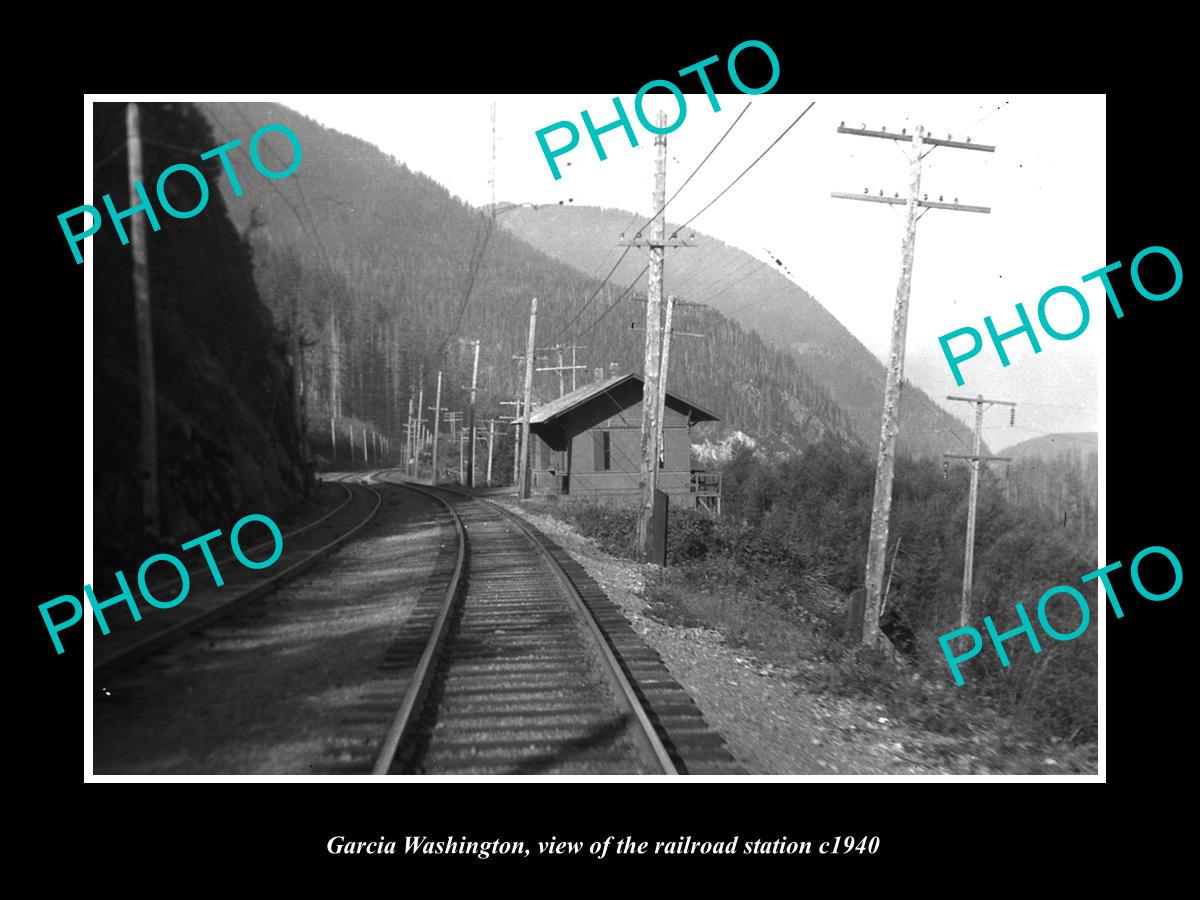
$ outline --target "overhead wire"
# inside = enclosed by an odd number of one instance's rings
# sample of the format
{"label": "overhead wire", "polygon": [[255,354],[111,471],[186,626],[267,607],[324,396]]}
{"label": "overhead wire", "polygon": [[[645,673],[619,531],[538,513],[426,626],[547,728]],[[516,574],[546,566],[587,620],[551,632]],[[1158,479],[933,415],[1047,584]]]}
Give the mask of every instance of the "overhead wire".
{"label": "overhead wire", "polygon": [[[748,269],[754,260],[735,259],[731,262],[727,263],[706,283],[701,284],[699,279],[684,279],[679,287],[678,293],[684,293],[696,302],[704,302],[699,299],[702,295],[714,295],[717,291],[713,290],[716,286],[725,282],[735,280]],[[697,286],[695,290],[691,289],[694,282]]]}
{"label": "overhead wire", "polygon": [[679,194],[700,170],[738,123],[752,105],[752,101],[745,106],[730,126],[722,135],[692,172],[668,199],[664,202],[662,207],[643,223],[638,229],[638,235],[656,218],[664,212],[666,208]]}
{"label": "overhead wire", "polygon": [[[477,229],[471,258],[468,264],[467,284],[462,301],[459,306],[454,325],[444,339],[439,349],[438,356],[443,354],[450,341],[458,331],[470,298],[495,221],[495,217],[485,217],[481,212],[481,222]],[[479,229],[483,227],[483,240],[479,241]]]}
{"label": "overhead wire", "polygon": [[[637,229],[636,234],[640,235],[647,225],[664,212],[666,208],[680,193],[708,161],[748,110],[753,103],[749,102],[700,162],[687,177],[684,181],[656,212]],[[555,341],[573,325],[591,305],[628,254],[633,245],[627,245],[608,273],[585,303],[565,325],[561,327],[551,340]],[[629,231],[633,224],[640,217],[635,215],[625,230]]]}
{"label": "overhead wire", "polygon": [[[559,329],[551,339],[552,344],[562,335],[578,320],[596,298],[628,254],[632,248],[632,245],[627,245],[607,274],[588,299],[564,326]],[[575,339],[581,337],[576,334]]]}
{"label": "overhead wire", "polygon": [[811,101],[808,107],[797,116],[764,151],[739,174],[732,182],[707,204],[685,222],[676,228],[672,235],[673,237],[686,227],[719,200],[780,142],[785,135],[800,121],[815,104],[815,101]]}
{"label": "overhead wire", "polygon": [[[755,266],[749,266],[735,279],[713,291],[700,302],[706,302],[717,296],[726,292],[747,279],[761,274],[765,270],[769,270],[768,266],[759,260],[752,258],[752,262],[759,264]],[[773,294],[767,297],[751,300],[723,313],[728,317],[773,298]]]}
{"label": "overhead wire", "polygon": [[629,292],[649,269],[649,263],[647,263],[615,300],[583,331],[575,336],[575,340],[581,339],[595,328],[620,302]]}

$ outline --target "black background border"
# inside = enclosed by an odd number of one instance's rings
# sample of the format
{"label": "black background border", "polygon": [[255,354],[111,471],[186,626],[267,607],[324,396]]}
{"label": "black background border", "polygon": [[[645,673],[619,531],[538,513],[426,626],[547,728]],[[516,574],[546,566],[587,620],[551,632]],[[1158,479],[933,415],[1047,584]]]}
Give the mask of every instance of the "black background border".
{"label": "black background border", "polygon": [[[39,794],[25,821],[58,834],[82,828],[85,859],[118,856],[121,833],[189,856],[212,853],[231,865],[241,858],[273,873],[399,873],[421,868],[459,877],[501,872],[534,873],[565,866],[620,872],[638,858],[581,859],[344,858],[327,855],[324,844],[335,834],[363,840],[418,834],[535,840],[550,837],[588,841],[633,833],[641,840],[759,838],[826,839],[842,834],[881,836],[881,851],[874,857],[653,858],[656,871],[701,873],[752,862],[756,873],[862,872],[865,863],[885,881],[902,879],[915,859],[930,873],[980,865],[1009,873],[1025,851],[1053,852],[1060,860],[1102,838],[1104,823],[1092,817],[1097,798],[1064,798],[1021,786],[1021,794],[939,789],[936,800],[866,785],[724,783],[680,785],[481,784],[310,785],[232,794],[235,788],[198,789],[185,785],[132,786],[140,802],[128,802],[126,786],[82,784],[82,640],[58,658],[50,648],[35,604],[80,587],[69,547],[80,449],[68,424],[80,402],[72,354],[80,351],[59,326],[81,294],[82,271],[65,251],[56,215],[79,204],[81,93],[67,86],[37,99],[34,178],[25,187],[38,264],[13,253],[11,262],[31,275],[10,303],[10,325],[35,340],[36,358],[9,357],[19,380],[12,440],[31,451],[25,462],[48,476],[22,481],[15,570],[24,660],[19,668],[22,766]],[[1182,115],[1176,102],[1151,81],[1108,92],[1108,255],[1095,266],[1119,259],[1126,267],[1113,276],[1127,315],[1119,321],[1107,313],[1107,560],[1126,563],[1148,544],[1170,547],[1189,571],[1182,510],[1188,441],[1174,438],[1180,420],[1188,423],[1186,287],[1168,301],[1153,304],[1138,297],[1128,282],[1128,262],[1144,246],[1167,246],[1188,270],[1182,227],[1185,141],[1153,129]],[[331,83],[326,70],[303,71],[282,85],[264,80],[254,88],[351,92],[368,84],[408,92],[480,91],[633,93],[644,82],[755,37],[769,43],[780,57],[782,76],[772,93],[876,90],[889,82],[865,72],[852,78],[807,56],[817,38],[729,23],[621,48],[602,38],[586,47],[575,33],[567,43],[482,46],[436,59],[393,54]],[[1123,620],[1107,617],[1107,780],[1148,799],[1146,782],[1187,774],[1186,757],[1171,751],[1176,717],[1191,718],[1183,699],[1187,656],[1186,588],[1158,605],[1135,597],[1126,576],[1114,578],[1127,612]],[[1041,90],[1103,92],[1112,78],[1075,73],[1037,85]],[[181,77],[171,89],[236,91],[249,85]],[[932,66],[904,90],[946,91],[949,77]],[[953,84],[956,91],[1012,91],[1011,78]],[[1053,833],[1050,845],[1012,844],[1012,859],[996,853],[1007,839]],[[1074,284],[1083,273],[1063,272],[1063,283]]]}

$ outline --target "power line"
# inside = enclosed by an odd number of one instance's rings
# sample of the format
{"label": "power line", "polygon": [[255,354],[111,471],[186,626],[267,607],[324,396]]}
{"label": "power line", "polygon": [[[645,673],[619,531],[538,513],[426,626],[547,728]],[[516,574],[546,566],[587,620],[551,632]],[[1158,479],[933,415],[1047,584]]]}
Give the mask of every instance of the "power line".
{"label": "power line", "polygon": [[807,113],[816,102],[812,101],[806,109],[790,124],[784,130],[756,159],[723,190],[711,201],[674,231],[672,237],[676,236],[679,232],[693,221],[714,204],[757,164]]}
{"label": "power line", "polygon": [[[297,178],[294,182],[302,206],[309,223],[309,227],[317,241],[318,247],[329,273],[330,277],[334,279],[333,267],[329,261],[324,244],[306,199],[301,181]],[[253,124],[234,102],[229,105],[249,127],[254,128]],[[274,185],[272,180],[267,182],[287,201],[287,197]],[[268,149],[276,159],[281,162],[278,153],[268,145]],[[222,124],[227,133],[231,132]]]}
{"label": "power line", "polygon": [[637,229],[639,234],[655,218],[664,212],[667,207],[700,170],[738,123],[752,104],[751,100],[743,109],[735,120],[702,160],[674,193],[664,202],[662,207]]}
{"label": "power line", "polygon": [[605,311],[586,329],[575,337],[576,340],[580,339],[589,333],[609,314],[637,283],[640,279],[649,269],[649,263],[647,263],[639,273],[634,278],[630,283]]}
{"label": "power line", "polygon": [[[733,281],[713,293],[711,297],[730,291],[734,287],[749,278],[758,276],[771,269],[759,260],[754,260],[761,268],[752,268],[741,275]],[[777,299],[777,295],[772,292],[767,295],[756,300],[750,300],[723,314],[730,316],[740,313],[769,301]]]}
{"label": "power line", "polygon": [[[893,496],[895,453],[902,393],[905,382],[903,374],[918,209],[935,207],[984,213],[991,211],[981,207],[960,207],[957,202],[950,204],[922,202],[920,191],[923,147],[942,145],[994,153],[995,147],[953,141],[949,136],[944,140],[927,138],[924,127],[919,125],[910,137],[903,128],[899,135],[880,130],[846,128],[844,120],[837,128],[838,132],[911,143],[908,196],[906,200],[878,198],[834,192],[833,197],[906,205],[906,227],[901,256],[901,268],[893,310],[890,346],[872,505],[865,575],[865,598],[863,606],[861,640],[867,646],[878,646],[881,636],[879,625],[884,589],[884,579]],[[975,509],[981,441],[983,397],[976,399],[950,397],[977,403],[975,443],[961,621],[965,626],[969,609]]]}
{"label": "power line", "polygon": [[985,120],[1009,105],[1010,105],[1010,101],[1005,99],[1004,103],[997,106],[971,124],[963,127],[957,130],[964,131],[968,128],[973,128]]}
{"label": "power line", "polygon": [[1090,412],[1094,412],[1094,408],[1075,405],[1049,403],[1026,401],[1020,401],[1022,405],[1061,408],[1078,410]]}
{"label": "power line", "polygon": [[[671,203],[700,170],[738,123],[752,104],[752,102],[746,105],[738,116],[691,173],[669,199],[664,202],[661,208],[657,211],[637,229],[638,235],[655,218],[664,212],[666,207]],[[556,340],[568,330],[580,317],[592,303],[623,261],[631,248],[627,245],[601,283],[580,309],[552,338],[552,342]],[[626,226],[625,232],[630,230],[633,222],[637,221],[638,217],[635,213],[630,225]]]}
{"label": "power line", "polygon": [[[444,352],[450,341],[458,331],[468,304],[495,221],[495,217],[487,218],[481,212],[481,222],[477,229],[472,251],[472,256],[468,264],[468,280],[463,299],[458,310],[454,325],[443,341],[439,350],[439,356]],[[484,230],[482,244],[479,240],[479,232],[481,226]]]}
{"label": "power line", "polygon": [[1062,432],[1047,432],[1029,428],[1024,426],[1009,425],[1011,426],[996,425],[998,426],[984,426],[984,430],[1000,428],[1013,428],[1017,430],[1023,431],[1039,435],[1050,435],[1059,434]]}
{"label": "power line", "polygon": [[[551,339],[552,343],[562,336],[587,309],[607,283],[632,247],[627,245],[608,273],[588,299],[576,313]],[[577,338],[583,336],[577,334]]]}
{"label": "power line", "polygon": [[752,257],[748,260],[737,262],[729,266],[715,278],[707,284],[694,291],[688,291],[689,295],[697,297],[696,302],[705,302],[707,298],[715,296],[735,284],[750,271],[758,261]]}

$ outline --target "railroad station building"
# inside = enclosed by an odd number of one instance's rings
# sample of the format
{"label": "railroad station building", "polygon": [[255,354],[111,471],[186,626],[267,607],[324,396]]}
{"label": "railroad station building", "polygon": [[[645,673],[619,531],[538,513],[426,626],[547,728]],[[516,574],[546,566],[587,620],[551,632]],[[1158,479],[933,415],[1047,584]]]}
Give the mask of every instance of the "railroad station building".
{"label": "railroad station building", "polygon": [[[532,410],[530,417],[530,492],[544,496],[606,498],[636,498],[640,490],[641,442],[643,379],[633,372],[593,382]],[[669,392],[665,399],[663,449],[659,462],[658,485],[661,490],[674,498],[692,498],[695,505],[720,513],[720,474],[691,470],[691,427],[698,422],[719,421],[717,416]]]}

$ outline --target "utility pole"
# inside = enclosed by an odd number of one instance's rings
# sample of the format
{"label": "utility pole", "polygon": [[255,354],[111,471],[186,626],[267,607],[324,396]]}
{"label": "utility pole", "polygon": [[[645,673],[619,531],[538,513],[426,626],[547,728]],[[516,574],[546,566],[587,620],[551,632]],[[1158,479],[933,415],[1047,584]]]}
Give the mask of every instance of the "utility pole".
{"label": "utility pole", "polygon": [[587,366],[577,365],[576,352],[579,349],[588,349],[583,345],[576,345],[572,343],[569,347],[571,354],[572,389],[572,391],[577,390],[577,370],[582,369],[586,369]]}
{"label": "utility pole", "polygon": [[496,201],[495,183],[496,179],[496,104],[494,101],[491,106],[492,153],[491,158],[489,176],[489,183],[491,190],[491,210],[493,218],[495,217]]}
{"label": "utility pole", "polygon": [[[666,136],[662,134],[655,137],[656,154],[655,185],[652,208],[655,212],[651,225],[650,254],[644,371],[641,478],[642,484],[642,506],[639,518],[638,543],[641,559],[645,561],[652,557],[654,503],[658,479],[657,449],[658,425],[657,402],[661,346],[660,315],[663,275],[664,249],[661,243],[664,237],[665,226]],[[666,123],[665,115],[659,113],[658,126],[663,129]]]}
{"label": "utility pole", "polygon": [[541,372],[549,371],[558,373],[560,397],[566,395],[565,386],[564,371],[572,370],[572,380],[574,385],[576,369],[586,369],[586,366],[572,364],[568,366],[564,364],[565,351],[571,348],[574,354],[574,347],[570,348],[561,345],[538,349],[557,353],[559,364],[555,366],[540,367],[535,370]]}
{"label": "utility pole", "polygon": [[413,478],[420,481],[419,464],[420,453],[424,445],[424,415],[423,396],[424,392],[423,377],[423,363],[419,371],[419,385],[417,407],[417,416],[415,420]]}
{"label": "utility pole", "polygon": [[561,345],[557,348],[558,360],[557,370],[559,382],[559,397],[565,396],[565,386],[564,373],[565,369],[564,362],[564,350]]}
{"label": "utility pole", "polygon": [[463,483],[462,431],[461,425],[462,417],[462,413],[458,411],[451,411],[447,410],[445,415],[447,427],[447,438],[456,442],[460,451],[459,467],[457,471],[457,479],[459,484]]}
{"label": "utility pole", "polygon": [[[156,537],[160,531],[159,506],[156,393],[149,272],[144,217],[135,213],[130,216],[129,226],[131,242],[140,409],[139,473],[142,490],[143,529]],[[137,103],[128,103],[126,112],[127,148],[131,207],[138,206],[143,196],[139,192],[143,178],[142,148],[139,109]]]}
{"label": "utility pole", "polygon": [[514,425],[514,453],[513,484],[519,488],[520,482],[519,472],[522,437],[524,398],[523,386],[524,369],[528,354],[513,354],[512,359],[519,364],[518,379],[518,395],[515,402],[502,402],[501,405],[515,405],[514,413],[515,417],[512,421]]}
{"label": "utility pole", "polygon": [[[875,647],[880,639],[879,624],[893,487],[895,447],[898,428],[908,314],[918,207],[989,213],[989,208],[961,206],[957,203],[930,202],[920,194],[921,162],[925,154],[938,146],[994,152],[993,146],[926,137],[923,126],[918,126],[913,134],[878,131],[846,128],[844,122],[837,128],[838,132],[911,143],[909,166],[909,193],[907,199],[870,196],[865,189],[863,195],[832,192],[833,197],[906,206],[906,224],[902,249],[901,270],[894,304],[889,363],[887,372],[865,576],[866,593],[863,616],[862,642]],[[926,144],[931,145],[930,150],[922,151]]]}
{"label": "utility pole", "polygon": [[668,294],[663,335],[662,356],[657,403],[657,431],[655,447],[655,461],[662,461],[665,450],[663,434],[664,429],[666,389],[675,298],[673,294]]}
{"label": "utility pole", "polygon": [[532,388],[536,334],[537,298],[533,297],[531,307],[530,322],[525,360],[525,374],[523,394],[523,416],[521,434],[518,485],[518,500],[528,499],[530,494],[529,475],[528,471],[530,450],[530,417],[532,398]]}
{"label": "utility pole", "polygon": [[493,455],[495,436],[495,427],[496,421],[493,417],[489,422],[488,451],[488,459],[486,477],[486,486],[490,487],[492,483],[492,469]]}
{"label": "utility pole", "polygon": [[480,346],[478,338],[475,342],[472,380],[470,392],[470,403],[468,417],[468,428],[470,436],[471,450],[466,472],[466,486],[475,487],[474,473],[476,429],[475,424],[478,370]]}
{"label": "utility pole", "polygon": [[411,470],[414,453],[415,436],[414,435],[415,428],[413,417],[414,398],[410,389],[410,395],[408,406],[407,423],[405,427],[406,436],[405,447],[405,475],[411,477]]}
{"label": "utility pole", "polygon": [[[675,331],[673,321],[673,312],[675,307],[705,308],[706,304],[678,300],[672,295],[668,295],[662,341],[662,358],[658,397],[658,411],[657,452],[660,459],[665,451],[663,433],[665,417],[665,401],[671,340],[673,336],[703,338],[708,336],[702,333]],[[644,331],[645,329],[637,327],[636,322],[631,322],[631,331]]]}
{"label": "utility pole", "polygon": [[514,416],[504,418],[505,422],[513,425],[513,485],[518,484],[518,478],[520,454],[520,431],[523,418],[522,410],[524,405],[519,397],[516,401],[500,401],[500,406],[514,406]]}
{"label": "utility pole", "polygon": [[[643,389],[642,454],[640,480],[642,496],[638,527],[638,545],[640,558],[644,561],[652,557],[654,529],[653,525],[654,503],[658,480],[658,440],[660,435],[658,414],[661,341],[661,311],[664,255],[666,246],[689,246],[684,242],[673,238],[665,240],[666,134],[656,134],[655,180],[652,201],[651,233],[648,240],[642,239],[640,231],[632,240],[617,243],[649,248],[650,254]],[[656,123],[661,130],[666,128],[666,114],[660,111]]]}
{"label": "utility pole", "polygon": [[967,530],[965,551],[962,596],[960,611],[960,627],[967,627],[967,622],[972,621],[971,610],[971,601],[973,577],[973,564],[975,537],[979,468],[980,460],[997,461],[1010,461],[1007,457],[981,455],[983,414],[986,406],[1002,405],[1012,407],[1011,415],[1015,417],[1016,402],[985,399],[981,394],[974,398],[957,396],[947,396],[948,400],[975,404],[975,421],[974,452],[970,455],[945,453],[943,457],[967,459],[971,461],[971,479],[969,493]]}
{"label": "utility pole", "polygon": [[433,458],[432,456],[433,470],[431,480],[431,484],[436,486],[438,483],[438,441],[440,426],[440,420],[441,408],[440,404],[442,377],[442,373],[439,369],[437,376],[437,381],[435,405],[432,409],[435,412],[432,448]]}

